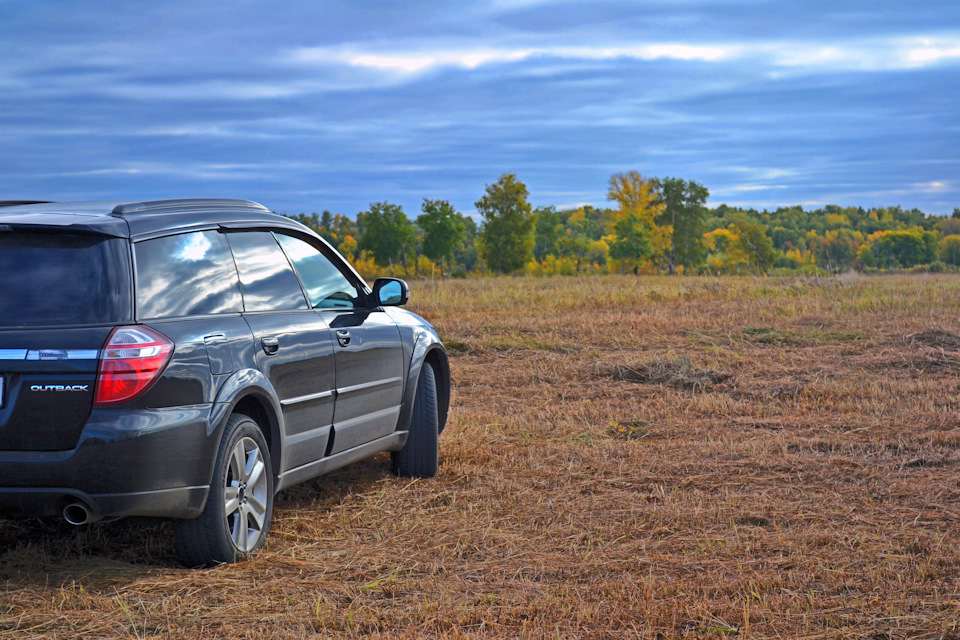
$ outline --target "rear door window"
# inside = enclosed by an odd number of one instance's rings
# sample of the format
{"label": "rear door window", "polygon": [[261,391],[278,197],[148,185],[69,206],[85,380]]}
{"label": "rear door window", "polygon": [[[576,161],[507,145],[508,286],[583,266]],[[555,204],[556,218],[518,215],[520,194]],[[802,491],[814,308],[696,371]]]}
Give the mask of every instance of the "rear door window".
{"label": "rear door window", "polygon": [[99,236],[52,233],[26,233],[14,231],[0,233],[0,327],[15,327],[102,324],[128,321],[131,316],[131,280],[126,240]]}
{"label": "rear door window", "polygon": [[242,286],[244,307],[246,312],[267,311],[279,311],[307,309],[304,293],[291,266],[272,233],[268,232],[238,232],[229,234],[229,239],[236,262]]}
{"label": "rear door window", "polygon": [[136,243],[135,248],[137,272],[137,299],[140,318],[163,318],[230,313],[239,313],[241,309],[241,297],[237,270],[224,236],[216,231],[199,231],[154,239]]}

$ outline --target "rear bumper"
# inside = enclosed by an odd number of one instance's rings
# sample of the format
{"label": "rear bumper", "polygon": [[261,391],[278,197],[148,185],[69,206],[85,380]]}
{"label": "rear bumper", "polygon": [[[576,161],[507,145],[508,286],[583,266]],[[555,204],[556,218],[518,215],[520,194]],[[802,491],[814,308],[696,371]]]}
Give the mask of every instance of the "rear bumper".
{"label": "rear bumper", "polygon": [[37,517],[60,516],[69,504],[82,503],[96,519],[130,516],[152,516],[186,518],[193,518],[201,513],[205,505],[209,486],[166,489],[135,493],[99,494],[90,495],[72,488],[21,489],[0,488],[0,515],[7,517]]}
{"label": "rear bumper", "polygon": [[97,410],[91,414],[76,448],[70,451],[37,452],[31,451],[0,452],[0,517],[60,515],[66,504],[81,502],[98,517],[110,518],[135,515],[186,518],[197,517],[204,507],[220,432],[211,426],[212,404],[188,407],[137,411]]}

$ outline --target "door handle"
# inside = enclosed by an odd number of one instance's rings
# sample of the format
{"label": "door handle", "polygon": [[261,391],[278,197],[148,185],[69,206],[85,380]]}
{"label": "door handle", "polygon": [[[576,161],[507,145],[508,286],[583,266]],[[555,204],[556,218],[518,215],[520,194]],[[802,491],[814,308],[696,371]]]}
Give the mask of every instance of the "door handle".
{"label": "door handle", "polygon": [[350,344],[351,338],[349,331],[340,329],[342,330],[336,330],[336,334],[338,342],[341,347],[346,347]]}
{"label": "door handle", "polygon": [[268,355],[272,355],[276,354],[279,350],[279,342],[277,338],[273,337],[263,337],[261,340],[261,345],[264,352]]}

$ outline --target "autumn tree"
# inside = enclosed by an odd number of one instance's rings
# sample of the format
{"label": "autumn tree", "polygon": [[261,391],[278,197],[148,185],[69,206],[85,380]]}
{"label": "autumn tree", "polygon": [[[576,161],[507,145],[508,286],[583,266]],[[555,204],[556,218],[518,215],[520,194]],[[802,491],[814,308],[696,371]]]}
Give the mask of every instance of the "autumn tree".
{"label": "autumn tree", "polygon": [[777,255],[771,239],[768,235],[766,226],[750,220],[743,215],[735,219],[728,228],[734,235],[740,251],[747,256],[751,264],[767,275],[775,260]]}
{"label": "autumn tree", "polygon": [[454,207],[446,200],[431,200],[424,198],[421,208],[424,213],[417,217],[416,222],[423,234],[422,241],[422,248],[423,254],[435,262],[439,262],[441,273],[444,273],[444,261],[446,257],[448,267],[452,260],[455,250],[462,242],[464,238],[464,226]]}
{"label": "autumn tree", "polygon": [[960,266],[960,235],[949,235],[941,239],[939,243],[939,257],[942,262],[949,265]]}
{"label": "autumn tree", "polygon": [[619,207],[620,219],[632,214],[650,230],[655,224],[655,219],[663,210],[657,183],[654,179],[646,179],[637,171],[631,171],[624,173],[618,173],[611,176],[608,185],[607,199],[616,202]]}
{"label": "autumn tree", "polygon": [[519,270],[529,261],[534,245],[534,217],[527,199],[529,194],[525,185],[516,179],[514,174],[504,173],[495,184],[487,184],[485,195],[474,204],[483,218],[483,227],[481,233],[480,254],[490,270],[502,274]]}

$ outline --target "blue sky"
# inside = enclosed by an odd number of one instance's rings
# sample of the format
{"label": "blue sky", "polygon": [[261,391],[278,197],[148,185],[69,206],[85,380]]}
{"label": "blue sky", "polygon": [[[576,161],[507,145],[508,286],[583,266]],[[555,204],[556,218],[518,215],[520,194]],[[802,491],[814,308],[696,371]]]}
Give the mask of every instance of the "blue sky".
{"label": "blue sky", "polygon": [[917,207],[930,213],[947,214],[960,204],[960,3],[940,1],[734,1],[592,2],[533,0],[354,2],[163,1],[149,3],[0,0],[0,199],[28,198],[61,200],[214,196],[250,198],[285,213],[329,210],[353,215],[375,200],[399,203],[415,218],[423,198],[446,199],[468,214],[488,183],[511,171],[527,184],[533,205],[604,205],[608,177],[621,170],[696,180],[709,188],[711,203],[769,208],[794,204]]}

